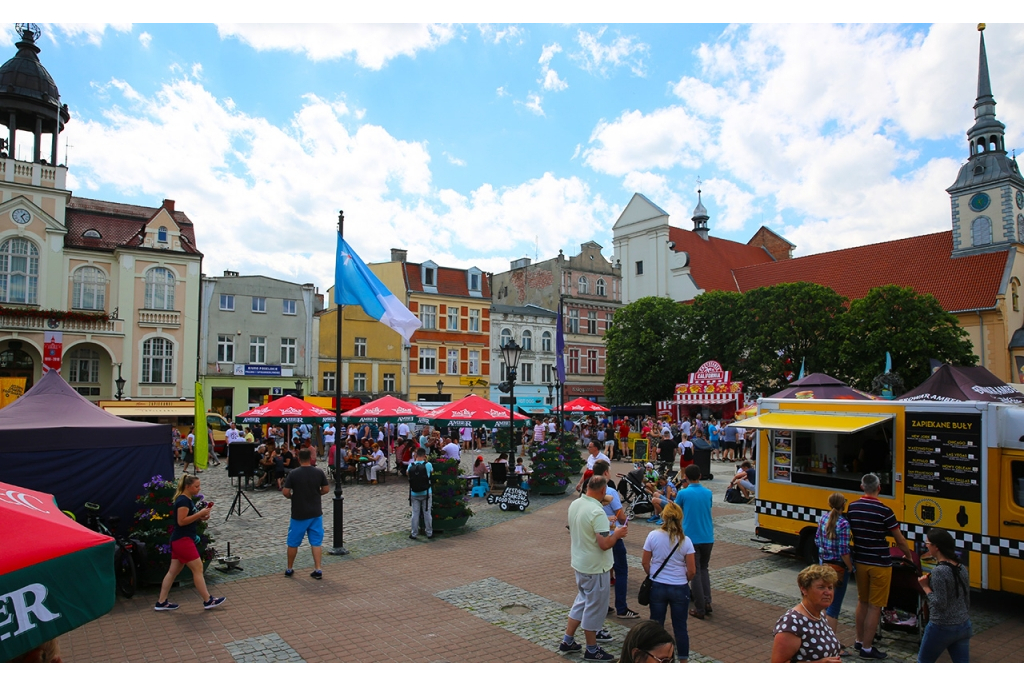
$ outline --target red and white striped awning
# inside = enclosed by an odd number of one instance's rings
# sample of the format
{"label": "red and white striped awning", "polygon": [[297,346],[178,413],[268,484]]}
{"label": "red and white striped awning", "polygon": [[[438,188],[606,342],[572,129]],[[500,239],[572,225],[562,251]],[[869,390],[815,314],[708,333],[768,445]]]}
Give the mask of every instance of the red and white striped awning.
{"label": "red and white striped awning", "polygon": [[743,393],[694,393],[690,394],[676,394],[674,400],[669,404],[686,405],[706,405],[723,404],[737,401],[742,398]]}

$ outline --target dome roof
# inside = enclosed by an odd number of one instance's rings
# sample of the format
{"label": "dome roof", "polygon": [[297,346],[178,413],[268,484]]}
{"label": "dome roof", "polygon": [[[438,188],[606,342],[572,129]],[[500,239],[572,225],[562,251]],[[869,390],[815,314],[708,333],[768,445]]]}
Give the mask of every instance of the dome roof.
{"label": "dome roof", "polygon": [[697,205],[694,210],[692,218],[693,220],[704,219],[708,219],[709,215],[700,198],[700,192],[702,191],[698,190],[698,201]]}
{"label": "dome roof", "polygon": [[0,67],[0,99],[11,94],[40,101],[53,109],[59,105],[59,91],[53,79],[37,58],[40,50],[35,44],[35,33],[27,27],[22,33],[22,39],[15,44],[19,52]]}

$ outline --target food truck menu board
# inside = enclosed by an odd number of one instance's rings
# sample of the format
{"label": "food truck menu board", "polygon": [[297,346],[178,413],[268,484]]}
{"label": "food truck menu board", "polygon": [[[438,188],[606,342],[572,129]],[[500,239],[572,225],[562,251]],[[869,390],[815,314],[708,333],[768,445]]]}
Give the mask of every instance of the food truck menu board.
{"label": "food truck menu board", "polygon": [[770,432],[772,455],[772,468],[771,479],[777,481],[792,482],[793,444],[793,433],[789,430],[773,430]]}
{"label": "food truck menu board", "polygon": [[906,464],[905,493],[966,502],[981,502],[981,478],[982,433],[980,414],[920,413],[907,411],[905,438]]}

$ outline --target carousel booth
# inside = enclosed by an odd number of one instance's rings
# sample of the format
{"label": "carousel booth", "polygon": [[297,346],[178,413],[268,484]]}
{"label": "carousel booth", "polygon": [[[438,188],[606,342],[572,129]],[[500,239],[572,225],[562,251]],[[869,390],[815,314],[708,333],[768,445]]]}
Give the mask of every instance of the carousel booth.
{"label": "carousel booth", "polygon": [[691,416],[699,414],[705,418],[709,415],[716,415],[725,418],[731,418],[744,404],[743,382],[732,381],[731,371],[725,371],[717,361],[712,360],[702,364],[696,372],[689,374],[687,383],[676,384],[673,400],[657,402],[657,410],[659,415],[666,413],[670,415],[673,421],[680,421],[685,416]]}

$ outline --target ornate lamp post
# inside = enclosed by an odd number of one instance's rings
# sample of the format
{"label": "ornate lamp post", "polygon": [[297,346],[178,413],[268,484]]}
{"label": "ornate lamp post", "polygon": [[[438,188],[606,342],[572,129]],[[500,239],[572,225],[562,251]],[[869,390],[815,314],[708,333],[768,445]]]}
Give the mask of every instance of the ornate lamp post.
{"label": "ornate lamp post", "polygon": [[444,384],[443,380],[439,380],[436,382],[437,394],[437,401],[444,401],[442,396]]}
{"label": "ornate lamp post", "polygon": [[296,396],[301,400],[303,396],[303,384],[301,379],[296,379],[295,384]]}
{"label": "ornate lamp post", "polygon": [[118,363],[118,377],[115,382],[117,388],[117,392],[114,398],[118,401],[120,401],[124,398],[123,391],[126,381],[127,380],[123,378],[121,373],[122,363]]}
{"label": "ornate lamp post", "polygon": [[509,393],[509,438],[510,452],[507,487],[513,487],[517,486],[513,463],[516,452],[516,441],[514,425],[514,416],[515,400],[514,389],[517,375],[516,371],[522,351],[522,349],[514,339],[510,339],[507,343],[500,348],[506,369],[506,381],[498,386],[500,391]]}
{"label": "ornate lamp post", "polygon": [[546,385],[548,392],[548,399],[549,407],[553,407],[554,384],[550,383]]}

